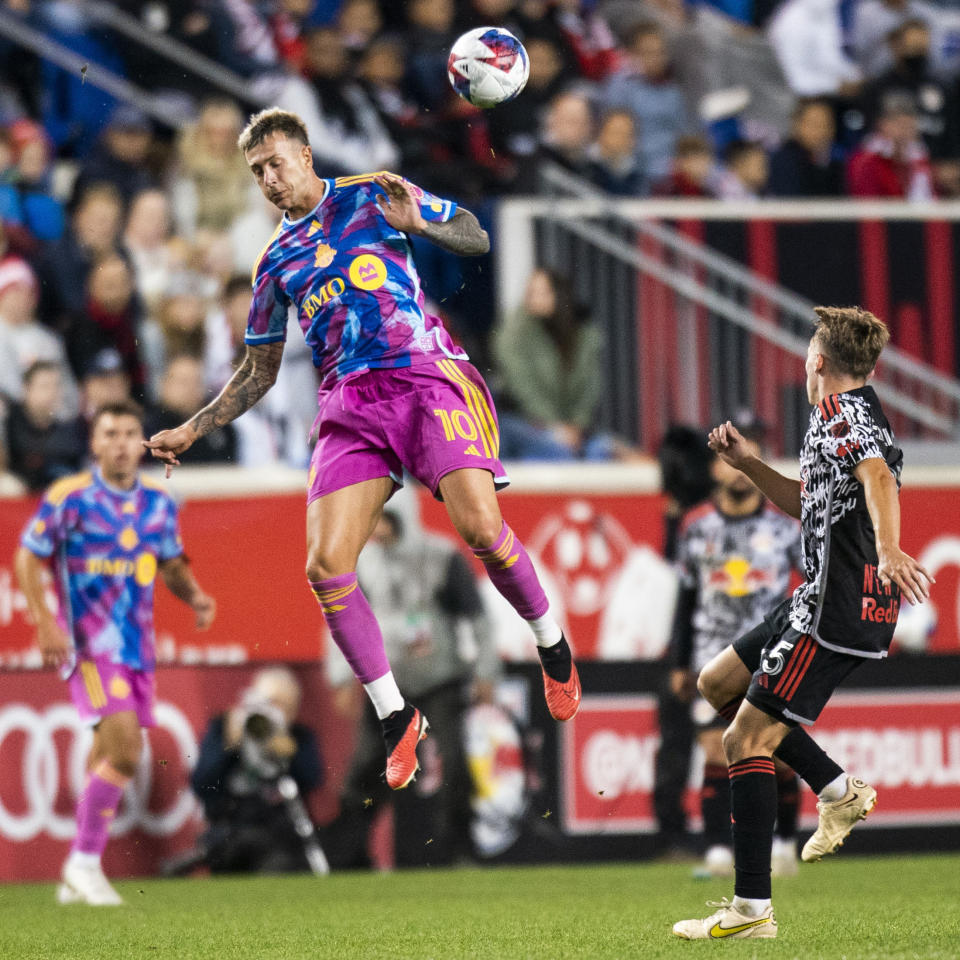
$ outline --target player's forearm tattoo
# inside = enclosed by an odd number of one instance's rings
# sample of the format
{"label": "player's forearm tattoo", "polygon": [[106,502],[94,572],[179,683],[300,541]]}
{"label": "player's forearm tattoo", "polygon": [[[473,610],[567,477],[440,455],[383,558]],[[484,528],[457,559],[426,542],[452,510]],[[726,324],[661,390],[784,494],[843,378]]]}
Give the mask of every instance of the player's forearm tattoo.
{"label": "player's forearm tattoo", "polygon": [[274,383],[280,366],[284,346],[283,342],[248,347],[244,360],[218,396],[188,422],[197,437],[201,437],[220,427],[229,423],[254,406]]}
{"label": "player's forearm tattoo", "polygon": [[451,220],[444,223],[428,222],[420,234],[444,249],[459,255],[474,256],[486,253],[490,247],[489,235],[480,225],[474,214],[460,206]]}

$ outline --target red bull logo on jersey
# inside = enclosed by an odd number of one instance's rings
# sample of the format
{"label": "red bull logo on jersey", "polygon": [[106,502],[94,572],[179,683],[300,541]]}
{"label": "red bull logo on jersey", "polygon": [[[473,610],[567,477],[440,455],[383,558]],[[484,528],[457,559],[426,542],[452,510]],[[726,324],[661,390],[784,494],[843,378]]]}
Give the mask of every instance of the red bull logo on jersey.
{"label": "red bull logo on jersey", "polygon": [[880,580],[876,564],[866,564],[864,568],[863,592],[861,608],[861,620],[880,623],[896,624],[898,617],[900,604],[898,599],[899,589],[889,581],[885,583]]}
{"label": "red bull logo on jersey", "polygon": [[346,286],[342,278],[335,277],[322,286],[318,292],[312,293],[308,296],[303,305],[303,310],[309,319],[312,319],[318,310],[328,303],[339,298],[344,293]]}

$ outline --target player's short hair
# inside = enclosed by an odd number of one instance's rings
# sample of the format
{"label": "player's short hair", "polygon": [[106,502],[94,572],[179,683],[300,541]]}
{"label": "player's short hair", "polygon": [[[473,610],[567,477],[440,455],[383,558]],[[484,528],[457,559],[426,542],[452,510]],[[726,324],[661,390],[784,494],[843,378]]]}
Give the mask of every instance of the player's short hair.
{"label": "player's short hair", "polygon": [[238,147],[243,154],[262,143],[271,134],[279,133],[304,145],[309,145],[309,138],[305,122],[296,114],[277,107],[272,107],[253,114],[238,138]]}
{"label": "player's short hair", "polygon": [[819,347],[839,372],[861,379],[866,379],[875,367],[881,353],[890,338],[886,324],[871,313],[859,307],[830,307],[818,306],[813,309],[818,318],[814,335]]}
{"label": "player's short hair", "polygon": [[90,432],[92,436],[101,418],[108,415],[117,416],[130,416],[136,419],[142,428],[144,427],[144,410],[139,404],[132,400],[122,400],[100,406],[93,414],[90,424]]}

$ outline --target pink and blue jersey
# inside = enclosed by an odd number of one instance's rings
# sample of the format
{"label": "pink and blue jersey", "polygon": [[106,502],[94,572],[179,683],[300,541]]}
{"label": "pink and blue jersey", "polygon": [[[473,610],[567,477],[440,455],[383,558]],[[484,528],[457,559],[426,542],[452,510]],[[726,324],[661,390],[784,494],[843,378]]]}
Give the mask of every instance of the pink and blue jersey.
{"label": "pink and blue jersey", "polygon": [[[408,237],[385,222],[374,198],[384,193],[370,174],[326,180],[324,197],[311,213],[293,222],[284,216],[253,270],[254,293],[245,340],[250,346],[285,340],[288,306],[294,305],[316,368],[320,369],[322,389],[328,389],[351,374],[375,368],[399,368],[446,358],[466,359],[437,318],[427,313]],[[445,222],[456,212],[456,203],[433,196],[410,183],[426,221]]]}
{"label": "pink and blue jersey", "polygon": [[51,558],[59,600],[59,618],[62,627],[73,637],[74,653],[64,670],[65,677],[75,668],[77,657],[101,658],[139,670],[152,670],[155,665],[155,643],[153,619],[154,584],[159,563],[182,555],[183,549],[174,501],[156,482],[142,476],[132,490],[124,491],[107,485],[97,470],[64,478],[50,487],[21,537],[22,545],[40,557]]}

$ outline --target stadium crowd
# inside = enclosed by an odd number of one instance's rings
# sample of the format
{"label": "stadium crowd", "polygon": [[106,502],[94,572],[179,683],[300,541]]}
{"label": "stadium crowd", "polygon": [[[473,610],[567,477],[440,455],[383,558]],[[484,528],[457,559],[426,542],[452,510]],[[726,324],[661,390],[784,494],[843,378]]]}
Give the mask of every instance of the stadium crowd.
{"label": "stadium crowd", "polygon": [[[542,191],[544,168],[554,164],[611,194],[632,197],[700,197],[749,202],[762,197],[947,198],[960,196],[960,10],[919,0],[701,0],[323,0],[162,0],[114,4],[145,35],[173,39],[234,73],[247,93],[235,100],[103,20],[93,9],[60,0],[4,0],[0,11],[140,88],[148,112],[117,101],[85,77],[0,39],[0,341],[1,464],[37,490],[84,459],[85,420],[102,400],[129,394],[148,405],[150,429],[178,423],[227,381],[242,349],[251,268],[278,215],[257,191],[235,142],[248,112],[267,101],[301,113],[310,128],[317,168],[325,177],[390,168],[440,195],[459,199],[489,224],[496,197]],[[594,360],[593,327],[573,306],[493,323],[489,264],[454,265],[442,251],[417,249],[425,285],[452,329],[483,362],[492,359],[505,413],[522,421],[514,432],[523,450],[523,422],[534,425],[551,456],[617,456],[620,446],[589,435],[591,397],[553,397],[550,411],[533,412],[507,367],[496,371],[497,350],[525,323],[557,369],[589,383]],[[279,384],[263,404],[191,452],[192,461],[306,464],[315,379],[309,353],[299,336],[290,336]],[[445,79],[448,49],[460,31],[488,22],[506,26],[522,37],[530,56],[530,79],[523,96],[492,111],[480,111],[454,95]]]}

